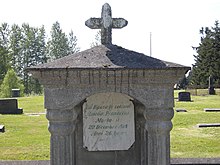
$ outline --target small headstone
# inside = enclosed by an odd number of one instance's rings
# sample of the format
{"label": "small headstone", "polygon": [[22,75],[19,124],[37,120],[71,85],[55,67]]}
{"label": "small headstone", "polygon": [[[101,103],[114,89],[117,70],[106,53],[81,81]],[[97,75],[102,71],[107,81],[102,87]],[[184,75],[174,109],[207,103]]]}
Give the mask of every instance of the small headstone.
{"label": "small headstone", "polygon": [[176,112],[187,112],[187,110],[185,109],[176,109]]}
{"label": "small headstone", "polygon": [[209,89],[209,95],[215,95],[215,90],[213,84],[214,86],[214,81],[212,76],[210,74],[209,79],[209,86],[208,91]]}
{"label": "small headstone", "polygon": [[220,112],[220,108],[204,108],[204,111],[207,112]]}
{"label": "small headstone", "polygon": [[220,123],[206,123],[204,124],[197,124],[197,127],[220,127]]}
{"label": "small headstone", "polygon": [[20,89],[12,89],[12,97],[20,97]]}
{"label": "small headstone", "polygon": [[0,114],[21,114],[23,113],[23,109],[19,108],[18,107],[17,99],[1,99],[0,102]]}
{"label": "small headstone", "polygon": [[4,133],[5,131],[5,126],[4,125],[0,125],[0,132]]}
{"label": "small headstone", "polygon": [[179,92],[178,95],[178,101],[191,101],[191,97],[190,92]]}

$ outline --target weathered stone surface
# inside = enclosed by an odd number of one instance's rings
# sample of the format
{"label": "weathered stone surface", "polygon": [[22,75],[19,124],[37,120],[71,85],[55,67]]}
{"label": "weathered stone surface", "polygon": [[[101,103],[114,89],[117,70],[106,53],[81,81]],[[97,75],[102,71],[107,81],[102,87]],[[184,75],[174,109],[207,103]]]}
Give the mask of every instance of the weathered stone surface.
{"label": "weathered stone surface", "polygon": [[[174,102],[173,95],[173,86],[184,74],[190,68],[177,64],[167,62],[116,46],[111,44],[111,28],[115,27],[119,28],[125,26],[126,21],[122,19],[117,19],[111,18],[111,8],[107,4],[103,6],[103,20],[96,18],[91,19],[86,23],[93,28],[101,28],[103,34],[105,33],[103,45],[98,46],[82,52],[67,56],[49,63],[29,68],[34,77],[39,79],[44,86],[45,98],[45,106],[47,109],[47,118],[49,121],[49,130],[51,134],[51,165],[129,165],[170,165],[170,131],[172,128],[172,122]],[[116,113],[126,112],[128,114],[118,118],[113,116],[106,118],[102,115],[100,119],[96,116],[88,118],[89,113],[94,113],[99,110],[93,109],[94,105],[104,106],[105,104],[107,108],[118,106],[127,105],[127,107],[111,109]],[[95,131],[88,129],[97,127],[97,121],[103,121],[99,128],[110,127],[103,130],[113,133],[118,128],[120,133],[124,132],[128,136],[100,136],[104,133],[101,132],[99,138],[94,138]],[[102,106],[100,113],[107,113],[106,109]],[[106,124],[110,122],[115,130],[110,130],[111,126]],[[106,97],[101,94],[109,95],[109,99],[103,99]],[[113,99],[112,105],[107,103]],[[119,128],[121,125],[125,128]],[[120,121],[120,125],[116,123]]]}
{"label": "weathered stone surface", "polygon": [[28,69],[29,70],[33,71],[34,70],[47,70],[54,69],[52,70],[59,69],[64,69],[67,71],[70,69],[100,69],[104,70],[119,69],[125,70],[130,69],[171,69],[175,70],[182,69],[187,70],[191,68],[187,67],[186,67],[182,65],[164,61],[133,51],[126,49],[116,45],[100,45],[84,51],[67,56],[48,63],[36,66],[34,66]]}
{"label": "weathered stone surface", "polygon": [[134,106],[132,102],[128,96],[116,93],[101,93],[88,97],[86,101],[83,106],[83,133],[84,147],[90,151],[100,151],[121,150],[128,150],[135,141],[134,118]]}
{"label": "weathered stone surface", "polygon": [[112,44],[112,28],[121,28],[125,27],[128,23],[128,21],[122,18],[112,18],[112,14],[110,5],[106,3],[106,4],[103,5],[102,10],[101,18],[91,18],[85,22],[85,25],[92,29],[101,29],[101,43],[104,45],[108,44]]}

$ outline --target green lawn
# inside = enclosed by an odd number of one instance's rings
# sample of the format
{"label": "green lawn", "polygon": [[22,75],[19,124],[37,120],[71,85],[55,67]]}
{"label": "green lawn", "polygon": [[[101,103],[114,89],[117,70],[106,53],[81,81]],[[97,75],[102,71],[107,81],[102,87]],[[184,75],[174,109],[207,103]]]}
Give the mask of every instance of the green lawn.
{"label": "green lawn", "polygon": [[[5,125],[6,129],[6,133],[0,133],[0,160],[42,160],[49,159],[49,153],[50,137],[49,133],[47,129],[48,122],[44,114],[38,115],[31,115],[24,114],[20,115],[0,115],[0,124]],[[18,107],[23,109],[24,113],[45,113],[43,106],[43,96],[32,96],[30,97],[24,97],[18,98]]]}
{"label": "green lawn", "polygon": [[220,108],[220,96],[218,95],[211,96],[209,95],[205,96],[192,96],[192,102],[181,102],[175,101],[175,108],[183,108],[189,111],[184,113],[180,113],[175,112],[175,115],[173,119],[173,124],[174,126],[171,132],[171,156],[174,157],[204,157],[208,158],[209,157],[220,157],[220,127],[212,128],[197,128],[196,125],[200,123],[220,123],[220,112],[204,112],[203,109],[206,108]]}
{"label": "green lawn", "polygon": [[[192,96],[192,102],[177,102],[175,99],[175,108],[185,108],[189,112],[183,113],[175,113],[173,120],[174,129],[171,132],[171,157],[176,158],[182,158],[186,157],[191,158],[204,157],[202,158],[216,157],[220,157],[220,127],[214,128],[197,128],[195,124],[202,123],[220,123],[220,112],[204,112],[202,108],[220,108],[220,95],[216,95],[214,96]],[[47,129],[48,123],[44,114],[37,116],[29,116],[26,114],[21,115],[0,115],[0,124],[4,124],[6,127],[6,133],[0,133],[0,160],[49,160],[49,133]],[[45,111],[43,107],[43,96],[33,96],[29,97],[23,97],[18,99],[19,107],[24,109],[24,113],[44,113]],[[175,91],[175,98],[176,98],[179,91]]]}

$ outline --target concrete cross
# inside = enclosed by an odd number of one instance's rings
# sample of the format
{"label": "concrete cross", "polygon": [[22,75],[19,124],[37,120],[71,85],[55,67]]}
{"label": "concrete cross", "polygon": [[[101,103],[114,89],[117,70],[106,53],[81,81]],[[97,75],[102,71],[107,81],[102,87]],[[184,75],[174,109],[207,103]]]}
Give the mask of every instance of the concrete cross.
{"label": "concrete cross", "polygon": [[103,45],[112,44],[112,28],[117,28],[117,29],[125,27],[128,23],[128,21],[122,18],[112,18],[111,8],[109,4],[107,3],[105,3],[102,7],[102,9],[101,18],[92,18],[88,19],[85,23],[86,26],[92,29],[101,29],[101,42]]}

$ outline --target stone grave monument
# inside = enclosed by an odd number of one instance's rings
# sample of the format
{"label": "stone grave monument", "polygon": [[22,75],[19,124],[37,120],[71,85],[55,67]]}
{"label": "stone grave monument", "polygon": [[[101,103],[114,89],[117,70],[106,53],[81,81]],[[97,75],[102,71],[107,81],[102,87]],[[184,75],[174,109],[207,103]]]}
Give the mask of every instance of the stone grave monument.
{"label": "stone grave monument", "polygon": [[179,92],[178,95],[178,101],[191,101],[191,96],[190,92]]}
{"label": "stone grave monument", "polygon": [[17,99],[10,99],[12,98],[8,99],[6,98],[4,99],[0,99],[0,114],[21,114],[23,113],[23,109],[22,108],[18,108],[18,104]]}
{"label": "stone grave monument", "polygon": [[181,65],[163,61],[112,44],[112,28],[121,28],[126,26],[128,22],[122,18],[112,18],[111,9],[109,4],[103,4],[101,18],[91,18],[86,21],[86,26],[95,29],[101,29],[101,39],[102,45],[71,55],[62,58],[49,63],[33,67],[28,69],[34,77],[39,79],[44,86],[45,96],[45,106],[47,110],[46,116],[49,121],[49,130],[51,134],[51,165],[148,165],[170,165],[170,131],[172,128],[172,124],[171,120],[174,114],[173,107],[174,107],[173,86],[190,68]]}
{"label": "stone grave monument", "polygon": [[208,86],[209,95],[215,95],[214,81],[213,77],[210,75],[209,78],[209,88]]}

